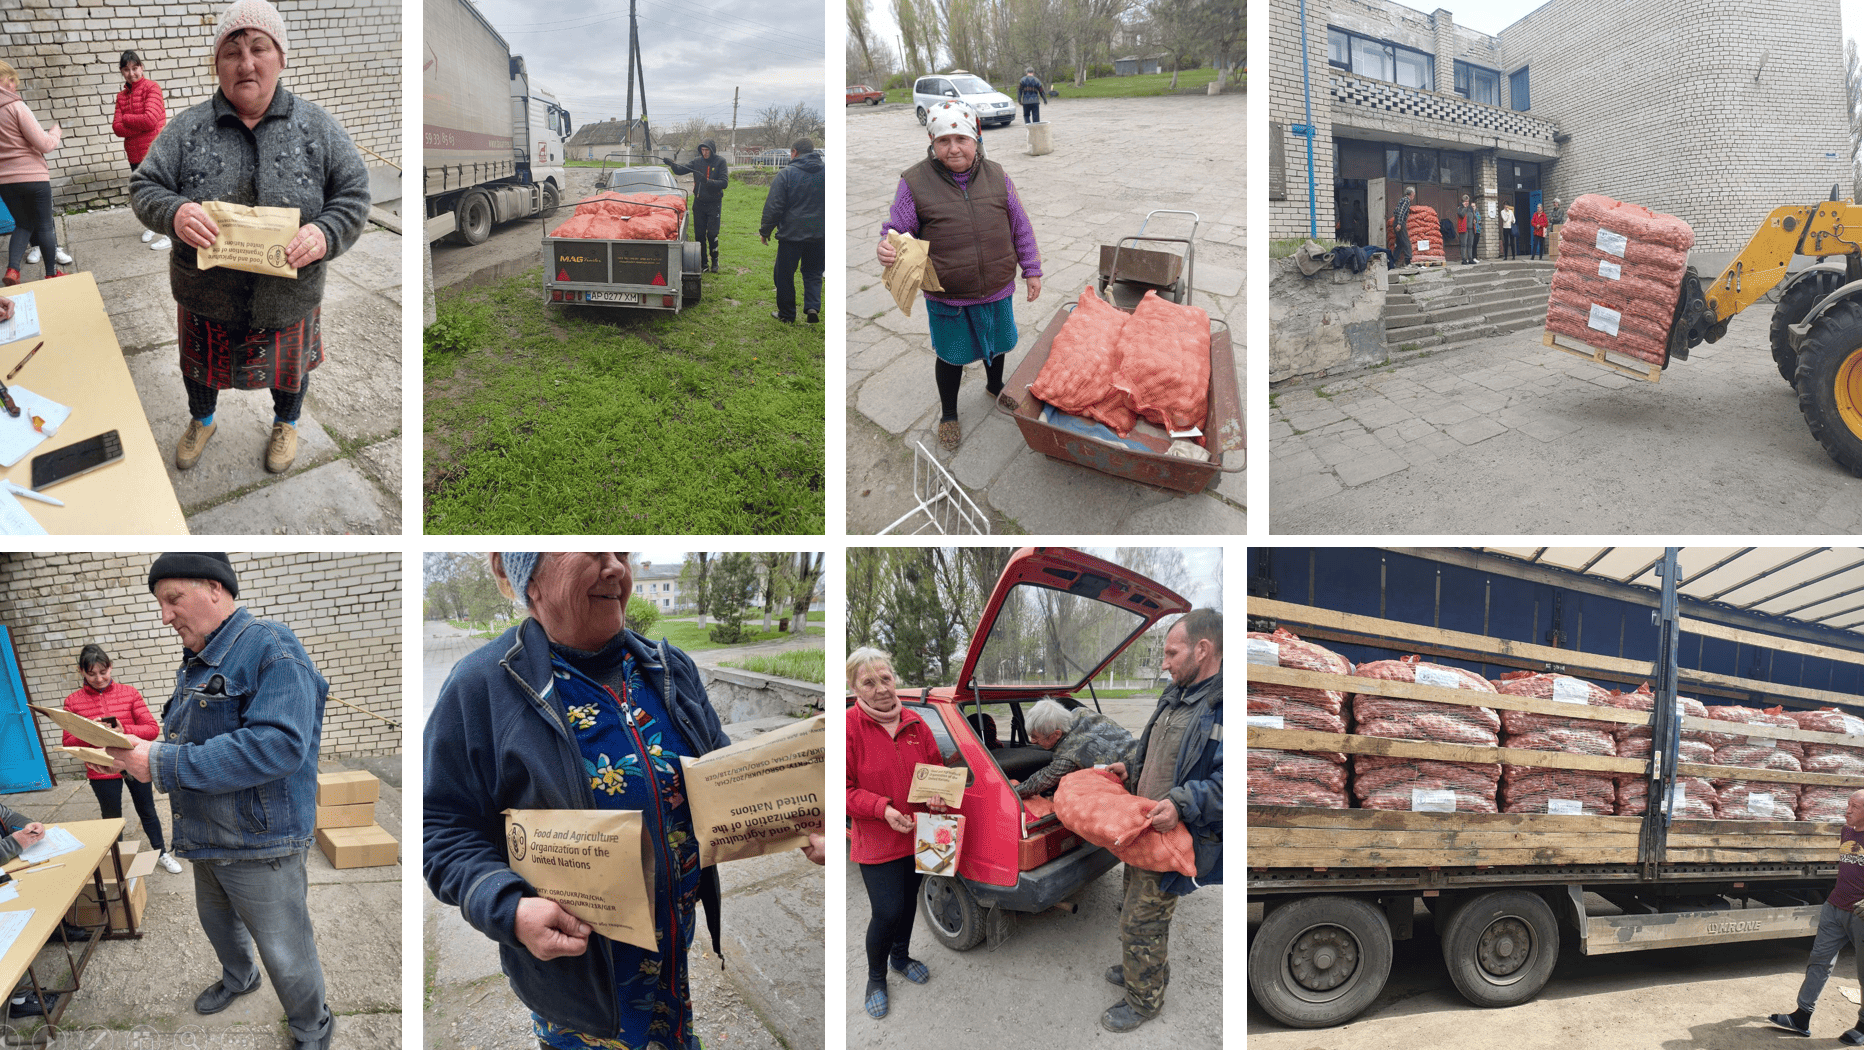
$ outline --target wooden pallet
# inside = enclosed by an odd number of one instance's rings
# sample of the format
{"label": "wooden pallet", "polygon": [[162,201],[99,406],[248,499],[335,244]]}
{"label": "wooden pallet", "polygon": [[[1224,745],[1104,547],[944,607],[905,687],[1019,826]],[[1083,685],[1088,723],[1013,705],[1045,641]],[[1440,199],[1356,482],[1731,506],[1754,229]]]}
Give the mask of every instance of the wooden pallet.
{"label": "wooden pallet", "polygon": [[1629,377],[1654,383],[1661,381],[1662,366],[1613,351],[1581,344],[1573,345],[1559,341],[1558,335],[1550,330],[1543,330],[1543,345],[1555,348],[1580,358],[1586,359]]}

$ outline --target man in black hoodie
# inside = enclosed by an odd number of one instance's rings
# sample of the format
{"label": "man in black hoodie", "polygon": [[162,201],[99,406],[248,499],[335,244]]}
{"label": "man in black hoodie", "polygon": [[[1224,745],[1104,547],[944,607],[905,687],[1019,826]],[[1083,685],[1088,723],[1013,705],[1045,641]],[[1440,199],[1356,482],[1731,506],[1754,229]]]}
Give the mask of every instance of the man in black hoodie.
{"label": "man in black hoodie", "polygon": [[772,181],[760,225],[760,238],[767,245],[773,228],[778,231],[779,248],[774,267],[774,281],[777,310],[771,315],[782,323],[795,323],[795,310],[793,277],[800,263],[804,292],[804,309],[807,321],[812,324],[819,322],[825,261],[825,169],[823,159],[809,138],[801,138],[792,144],[792,160]]}
{"label": "man in black hoodie", "polygon": [[722,195],[729,180],[727,161],[717,155],[714,139],[707,139],[700,142],[698,158],[687,165],[679,165],[670,160],[665,162],[675,174],[692,174],[694,179],[693,233],[702,250],[702,268],[708,266],[712,273],[718,273],[718,240]]}

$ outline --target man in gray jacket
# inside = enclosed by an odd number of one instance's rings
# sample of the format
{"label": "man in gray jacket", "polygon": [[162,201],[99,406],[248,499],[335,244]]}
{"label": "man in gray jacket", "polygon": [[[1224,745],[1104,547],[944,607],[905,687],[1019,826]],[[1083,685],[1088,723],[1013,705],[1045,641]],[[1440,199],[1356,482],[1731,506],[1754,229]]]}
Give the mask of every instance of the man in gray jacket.
{"label": "man in gray jacket", "polygon": [[1045,698],[1031,708],[1027,732],[1032,743],[1054,753],[1050,762],[1016,787],[1017,796],[1023,798],[1052,793],[1063,776],[1080,769],[1126,761],[1134,744],[1132,735],[1106,715],[1080,708],[1071,711],[1052,698]]}

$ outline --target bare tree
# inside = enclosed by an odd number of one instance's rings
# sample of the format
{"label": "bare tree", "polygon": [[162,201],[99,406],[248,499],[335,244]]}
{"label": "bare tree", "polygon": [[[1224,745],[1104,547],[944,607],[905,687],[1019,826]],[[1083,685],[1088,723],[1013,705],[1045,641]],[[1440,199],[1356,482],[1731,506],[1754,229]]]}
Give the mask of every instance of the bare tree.
{"label": "bare tree", "polygon": [[1864,157],[1860,157],[1860,150],[1864,148],[1864,68],[1861,64],[1858,44],[1856,38],[1847,38],[1845,42],[1846,92],[1851,134],[1850,141],[1854,179],[1853,200],[1864,200]]}
{"label": "bare tree", "polygon": [[798,137],[816,134],[825,122],[820,109],[805,102],[799,102],[787,107],[777,104],[765,107],[757,115],[758,122],[766,127],[777,145],[786,147]]}
{"label": "bare tree", "polygon": [[822,580],[825,567],[825,555],[821,552],[799,552],[794,555],[794,568],[791,573],[793,581],[791,634],[802,634],[807,624],[807,618],[818,584]]}
{"label": "bare tree", "polygon": [[868,0],[846,0],[846,15],[849,47],[858,48],[861,58],[861,74],[857,79],[864,82],[872,83],[875,77],[875,69],[870,41],[871,27],[868,14]]}
{"label": "bare tree", "polygon": [[1063,36],[1068,42],[1071,59],[1075,69],[1075,87],[1084,87],[1089,67],[1097,61],[1108,57],[1112,37],[1122,15],[1131,7],[1131,0],[1063,0]]}

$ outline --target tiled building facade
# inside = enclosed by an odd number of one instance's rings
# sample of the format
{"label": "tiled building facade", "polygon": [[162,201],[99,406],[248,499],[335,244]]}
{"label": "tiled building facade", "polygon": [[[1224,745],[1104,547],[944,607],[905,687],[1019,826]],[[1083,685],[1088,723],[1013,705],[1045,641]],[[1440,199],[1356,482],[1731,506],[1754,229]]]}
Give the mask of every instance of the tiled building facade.
{"label": "tiled building facade", "polygon": [[[115,678],[141,691],[157,719],[172,691],[182,649],[173,630],[163,625],[146,579],[155,554],[0,553],[0,624],[8,629],[32,703],[55,708],[82,683],[75,666],[78,653],[86,643],[100,644],[112,658]],[[237,603],[291,628],[330,684],[330,695],[397,722],[401,722],[401,554],[391,553],[229,554],[241,587]],[[324,758],[400,753],[401,733],[380,719],[333,701],[326,704],[320,755]],[[82,776],[79,762],[54,749],[63,739],[49,719],[36,719],[53,770],[59,777]]]}
{"label": "tiled building facade", "polygon": [[[1271,0],[1270,188],[1272,238],[1307,237],[1310,217],[1307,142],[1293,130],[1313,117],[1313,215],[1317,234],[1384,243],[1384,220],[1405,186],[1418,186],[1420,200],[1444,212],[1468,192],[1489,210],[1511,202],[1525,219],[1537,194],[1569,201],[1586,192],[1600,192],[1685,218],[1695,228],[1698,252],[1724,256],[1737,252],[1774,206],[1825,199],[1835,182],[1850,186],[1849,134],[1838,2],[1768,0],[1710,7],[1645,0],[1603,4],[1582,0],[1551,0],[1493,37],[1457,25],[1449,9],[1424,12],[1383,0],[1308,0],[1303,40],[1301,0]],[[1499,255],[1499,221],[1485,221],[1480,254]],[[1756,47],[1784,25],[1793,26],[1793,47]]]}

